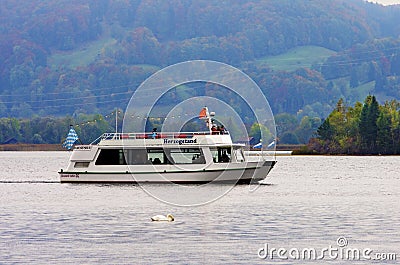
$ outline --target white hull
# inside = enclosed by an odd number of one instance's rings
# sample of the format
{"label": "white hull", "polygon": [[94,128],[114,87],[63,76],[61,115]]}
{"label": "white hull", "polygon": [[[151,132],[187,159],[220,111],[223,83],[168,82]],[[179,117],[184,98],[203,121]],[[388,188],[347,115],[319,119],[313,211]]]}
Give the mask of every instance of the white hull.
{"label": "white hull", "polygon": [[267,161],[263,163],[252,162],[236,164],[228,164],[223,168],[211,168],[199,170],[184,170],[171,166],[167,169],[163,169],[162,171],[148,172],[131,172],[129,167],[125,166],[123,170],[91,171],[59,172],[61,182],[65,183],[82,182],[91,183],[101,182],[114,183],[195,183],[220,182],[247,183],[264,179],[272,168],[276,161]]}
{"label": "white hull", "polygon": [[242,145],[233,145],[229,134],[215,135],[208,133],[166,133],[158,138],[146,138],[141,134],[120,134],[116,133],[103,135],[99,144],[95,145],[86,145],[76,146],[72,153],[68,167],[59,172],[61,182],[88,182],[157,183],[195,183],[222,182],[245,183],[264,179],[275,164],[275,160],[264,160],[263,156],[247,157],[243,154]]}

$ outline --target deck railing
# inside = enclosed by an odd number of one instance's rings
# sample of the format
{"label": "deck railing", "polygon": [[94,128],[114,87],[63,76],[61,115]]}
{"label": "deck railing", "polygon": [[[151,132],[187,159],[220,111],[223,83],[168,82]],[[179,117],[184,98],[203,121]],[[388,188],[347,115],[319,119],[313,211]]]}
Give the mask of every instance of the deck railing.
{"label": "deck railing", "polygon": [[154,132],[142,133],[105,133],[92,142],[91,145],[95,144],[100,141],[111,140],[123,140],[146,139],[162,139],[166,138],[170,139],[174,139],[181,138],[179,139],[189,138],[193,138],[194,136],[205,135],[229,135],[228,131],[221,132],[219,131],[214,131],[210,133],[209,131],[204,131],[200,132],[160,132],[152,133]]}

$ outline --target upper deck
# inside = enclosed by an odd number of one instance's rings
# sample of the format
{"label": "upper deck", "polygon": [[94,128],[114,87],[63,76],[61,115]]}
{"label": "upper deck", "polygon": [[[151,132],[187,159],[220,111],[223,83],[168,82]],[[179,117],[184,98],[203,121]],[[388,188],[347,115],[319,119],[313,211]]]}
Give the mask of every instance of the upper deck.
{"label": "upper deck", "polygon": [[164,145],[173,146],[209,146],[232,145],[232,141],[229,132],[211,132],[213,133],[208,132],[166,132],[152,133],[154,132],[146,133],[105,133],[98,138],[92,144],[98,143],[101,146],[133,146],[137,147],[150,146],[166,146]]}

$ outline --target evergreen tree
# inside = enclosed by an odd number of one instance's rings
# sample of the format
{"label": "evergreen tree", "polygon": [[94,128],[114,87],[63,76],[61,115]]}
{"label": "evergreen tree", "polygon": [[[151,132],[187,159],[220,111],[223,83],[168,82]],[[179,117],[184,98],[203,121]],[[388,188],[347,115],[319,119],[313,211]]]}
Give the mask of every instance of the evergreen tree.
{"label": "evergreen tree", "polygon": [[388,113],[384,108],[380,113],[378,118],[377,121],[377,149],[381,154],[385,154],[389,153],[392,146],[391,124],[391,118],[390,113]]}
{"label": "evergreen tree", "polygon": [[361,148],[364,152],[373,153],[378,152],[375,150],[378,130],[377,124],[377,120],[379,115],[379,105],[376,100],[375,96],[368,95],[366,99],[361,113],[359,125],[359,130],[361,138]]}
{"label": "evergreen tree", "polygon": [[369,107],[369,111],[368,116],[369,114],[370,124],[369,131],[368,131],[370,135],[370,142],[372,150],[372,153],[376,153],[378,151],[376,150],[375,150],[378,131],[377,121],[380,114],[379,105],[375,97],[376,96],[372,96],[372,100],[370,105]]}
{"label": "evergreen tree", "polygon": [[333,129],[329,121],[329,119],[325,119],[322,124],[321,124],[317,130],[317,134],[318,138],[319,138],[323,140],[328,140],[332,139],[333,135]]}
{"label": "evergreen tree", "polygon": [[340,113],[343,114],[345,114],[346,110],[346,108],[343,98],[340,98],[336,105],[336,106],[335,110]]}

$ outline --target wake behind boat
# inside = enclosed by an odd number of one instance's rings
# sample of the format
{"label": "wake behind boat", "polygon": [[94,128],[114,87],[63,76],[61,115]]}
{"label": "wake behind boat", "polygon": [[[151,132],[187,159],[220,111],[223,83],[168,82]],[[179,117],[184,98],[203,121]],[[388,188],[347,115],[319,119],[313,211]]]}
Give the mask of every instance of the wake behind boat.
{"label": "wake behind boat", "polygon": [[264,179],[275,164],[276,160],[268,160],[261,156],[258,160],[250,159],[244,155],[244,144],[234,144],[228,131],[214,131],[213,126],[213,120],[205,107],[205,116],[200,118],[206,119],[210,131],[200,132],[162,132],[158,133],[154,131],[150,133],[106,133],[100,136],[98,144],[78,145],[73,149],[69,164],[65,170],[61,169],[59,173],[61,182],[98,182],[141,183],[145,182],[154,183],[198,183],[221,182],[247,183]]}

